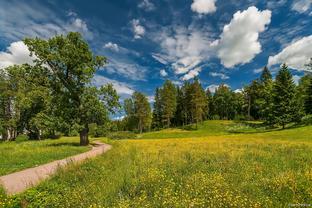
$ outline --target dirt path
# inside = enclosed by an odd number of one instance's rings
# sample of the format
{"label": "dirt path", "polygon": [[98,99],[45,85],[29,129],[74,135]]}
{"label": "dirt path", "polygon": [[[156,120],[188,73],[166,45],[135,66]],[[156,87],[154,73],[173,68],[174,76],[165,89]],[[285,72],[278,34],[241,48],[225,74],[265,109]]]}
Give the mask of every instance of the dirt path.
{"label": "dirt path", "polygon": [[38,185],[41,181],[48,178],[54,174],[61,167],[63,167],[71,163],[79,163],[83,161],[88,158],[92,158],[104,153],[111,149],[111,145],[106,144],[99,142],[94,142],[95,146],[93,146],[91,150],[87,152],[83,153],[60,160],[58,160],[42,165],[32,168],[26,169],[21,171],[6,175],[0,177],[0,183],[3,187],[8,195],[12,195],[15,194],[20,193],[31,187]]}

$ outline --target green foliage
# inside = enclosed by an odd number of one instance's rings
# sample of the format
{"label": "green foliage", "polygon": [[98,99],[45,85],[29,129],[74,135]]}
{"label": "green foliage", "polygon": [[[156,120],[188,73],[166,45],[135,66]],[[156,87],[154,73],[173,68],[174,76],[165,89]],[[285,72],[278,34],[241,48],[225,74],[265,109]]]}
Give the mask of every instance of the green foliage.
{"label": "green foliage", "polygon": [[141,133],[146,130],[149,130],[151,126],[152,120],[152,114],[150,105],[146,96],[143,94],[139,92],[134,92],[131,98],[124,101],[124,107],[126,115],[125,120],[127,124],[127,128],[125,129],[132,130],[136,130],[140,132]]}
{"label": "green foliage", "polygon": [[107,134],[107,138],[115,140],[130,139],[134,139],[136,138],[136,134],[134,132],[126,131],[119,131],[117,132],[111,132]]}
{"label": "green foliage", "polygon": [[29,139],[30,138],[26,135],[25,135],[21,134],[23,135],[18,135],[15,139],[15,141],[16,143],[28,141]]}
{"label": "green foliage", "polygon": [[296,102],[296,98],[295,96],[296,90],[295,86],[293,82],[292,76],[289,70],[285,64],[284,64],[278,73],[276,77],[276,80],[273,87],[273,99],[272,97],[273,102],[272,111],[273,123],[276,124],[282,125],[284,129],[286,124],[294,121],[298,121],[300,117],[299,112],[300,114],[300,109],[298,109],[299,107]]}

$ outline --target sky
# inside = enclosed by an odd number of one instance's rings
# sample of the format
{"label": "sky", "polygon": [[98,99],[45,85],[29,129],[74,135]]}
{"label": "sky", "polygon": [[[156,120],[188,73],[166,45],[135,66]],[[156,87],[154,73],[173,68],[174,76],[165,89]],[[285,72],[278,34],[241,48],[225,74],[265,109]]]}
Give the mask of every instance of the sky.
{"label": "sky", "polygon": [[65,34],[70,31],[77,31],[81,33],[90,46],[94,54],[106,56],[109,62],[106,66],[98,70],[92,81],[93,85],[100,86],[107,83],[112,83],[122,99],[128,97],[135,91],[143,92],[152,102],[155,89],[168,79],[179,85],[184,81],[198,77],[203,87],[214,91],[219,84],[226,84],[233,90],[238,90],[260,76],[261,70],[266,64],[274,76],[282,63],[289,65],[297,83],[306,70],[305,65],[312,56],[312,0],[211,0],[92,0],[88,1],[80,0],[36,0],[21,1],[13,0],[0,0],[0,69],[15,64],[32,63],[28,49],[21,41],[26,37],[38,37],[46,39],[58,34]]}

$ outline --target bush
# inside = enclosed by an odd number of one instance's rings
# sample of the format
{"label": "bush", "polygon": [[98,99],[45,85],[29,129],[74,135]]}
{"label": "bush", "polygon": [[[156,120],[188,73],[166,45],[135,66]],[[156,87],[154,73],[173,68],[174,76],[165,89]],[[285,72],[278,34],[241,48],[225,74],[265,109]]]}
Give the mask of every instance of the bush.
{"label": "bush", "polygon": [[22,142],[30,140],[29,139],[29,137],[27,135],[21,134],[22,135],[18,135],[15,140],[17,142]]}
{"label": "bush", "polygon": [[312,115],[306,115],[308,116],[303,117],[301,121],[302,124],[305,125],[312,125]]}
{"label": "bush", "polygon": [[136,138],[136,134],[132,132],[127,131],[124,131],[120,132],[114,132],[108,133],[107,137],[111,139],[117,140],[126,139],[132,139]]}

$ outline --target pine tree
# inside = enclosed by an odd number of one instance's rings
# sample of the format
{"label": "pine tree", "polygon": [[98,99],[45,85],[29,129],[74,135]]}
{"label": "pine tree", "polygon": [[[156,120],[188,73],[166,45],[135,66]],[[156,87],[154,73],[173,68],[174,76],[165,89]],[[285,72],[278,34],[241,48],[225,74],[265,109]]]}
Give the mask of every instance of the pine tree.
{"label": "pine tree", "polygon": [[161,101],[160,92],[159,88],[156,88],[155,93],[155,101],[153,105],[153,111],[152,128],[154,129],[158,129],[162,127],[161,116],[162,118],[161,105]]}
{"label": "pine tree", "polygon": [[194,123],[196,123],[196,125],[203,120],[205,114],[205,110],[207,106],[207,101],[204,89],[202,87],[197,78],[196,77],[194,81],[191,85],[191,96],[190,105],[192,106],[191,111],[193,120],[191,121]]}
{"label": "pine tree", "polygon": [[171,119],[173,119],[174,115],[175,115],[177,102],[176,101],[176,94],[177,94],[175,85],[170,81],[168,80],[166,80],[161,90],[160,89],[161,108],[163,125],[169,128],[171,124]]}
{"label": "pine tree", "polygon": [[259,117],[262,119],[266,119],[268,123],[271,123],[272,117],[271,110],[272,112],[272,93],[273,83],[272,76],[268,68],[265,66],[262,73],[260,77],[260,88],[258,101],[259,107]]}
{"label": "pine tree", "polygon": [[288,68],[284,63],[282,67],[276,76],[276,80],[273,87],[273,95],[272,99],[273,103],[272,110],[272,123],[282,125],[283,129],[284,129],[286,124],[295,121],[298,116],[298,110],[296,105],[295,104],[295,85],[293,81],[292,76]]}
{"label": "pine tree", "polygon": [[307,86],[305,94],[306,94],[305,98],[305,102],[304,104],[305,110],[307,114],[312,114],[312,74],[311,76],[312,70],[312,58],[310,59],[310,63],[306,65],[308,69],[310,74],[306,76],[308,76],[308,86]]}
{"label": "pine tree", "polygon": [[263,69],[262,73],[260,77],[260,82],[262,83],[266,83],[272,81],[272,76],[267,66],[266,65]]}
{"label": "pine tree", "polygon": [[147,98],[145,95],[139,92],[134,92],[132,96],[132,100],[134,108],[134,113],[137,123],[137,128],[140,133],[144,132],[143,131],[143,130],[147,130],[150,129],[152,118],[151,108]]}

